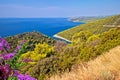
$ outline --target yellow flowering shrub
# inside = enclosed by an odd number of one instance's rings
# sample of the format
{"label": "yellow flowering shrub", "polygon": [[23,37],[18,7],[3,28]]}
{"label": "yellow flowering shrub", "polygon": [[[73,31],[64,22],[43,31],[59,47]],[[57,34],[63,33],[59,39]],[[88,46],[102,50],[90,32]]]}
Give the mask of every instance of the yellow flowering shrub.
{"label": "yellow flowering shrub", "polygon": [[32,65],[36,64],[36,62],[27,62]]}
{"label": "yellow flowering shrub", "polygon": [[75,45],[80,44],[87,41],[88,38],[93,35],[90,31],[81,31],[78,33],[74,34],[74,36],[72,38],[72,43]]}
{"label": "yellow flowering shrub", "polygon": [[44,58],[51,55],[51,53],[52,55],[54,51],[54,47],[49,45],[45,43],[41,44],[40,43],[36,45],[34,51],[29,51],[21,55],[20,59],[23,59],[28,58],[36,62],[37,61],[42,58]]}

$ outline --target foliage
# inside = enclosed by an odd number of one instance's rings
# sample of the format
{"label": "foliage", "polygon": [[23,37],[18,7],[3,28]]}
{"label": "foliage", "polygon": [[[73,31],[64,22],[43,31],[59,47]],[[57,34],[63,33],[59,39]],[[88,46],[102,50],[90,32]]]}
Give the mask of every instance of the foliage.
{"label": "foliage", "polygon": [[[2,53],[0,57],[1,61],[0,59],[0,80],[10,80],[10,79],[14,80],[12,79],[17,80],[15,79],[22,80],[28,80],[28,79],[32,80],[36,80],[37,79],[30,77],[32,76],[20,74],[17,70],[16,66],[14,62],[14,56],[18,55],[17,54],[17,53],[22,46],[22,44],[25,42],[23,41],[19,43],[21,44],[19,45],[18,45],[14,51],[15,52],[10,53]],[[7,41],[6,41],[2,38],[0,36],[0,44],[1,44],[0,48],[1,46],[0,50],[2,50],[4,52],[4,50],[7,52],[6,50],[10,49],[10,47]]]}
{"label": "foliage", "polygon": [[120,46],[118,46],[110,50],[102,55],[101,55],[95,59],[84,63],[80,63],[76,65],[74,65],[74,68],[69,73],[67,72],[60,74],[54,75],[50,78],[47,80],[119,80],[120,78],[120,71],[119,73],[120,67]]}
{"label": "foliage", "polygon": [[75,34],[72,38],[72,42],[74,45],[82,43],[87,41],[87,39],[93,34],[91,32],[87,31],[82,31],[80,32]]}
{"label": "foliage", "polygon": [[106,51],[107,51],[112,48],[118,45],[120,45],[120,30],[116,29],[112,29],[108,31],[98,35],[94,35],[88,38],[88,40],[87,40],[85,45],[83,45],[85,46],[81,48],[81,51],[79,57],[84,61],[92,59]]}
{"label": "foliage", "polygon": [[62,41],[56,41],[55,45],[54,43],[55,48],[55,52],[62,52],[64,47],[66,47],[67,43]]}
{"label": "foliage", "polygon": [[33,66],[31,70],[27,70],[29,71],[29,74],[30,72],[32,76],[36,78],[38,78],[38,80],[43,80],[50,77],[52,75],[57,73],[61,73],[67,70],[68,71],[70,71],[71,66],[75,63],[75,57],[71,56],[73,55],[68,54],[66,55],[59,56],[61,55],[57,56],[52,56],[38,61],[36,65]]}
{"label": "foliage", "polygon": [[59,52],[61,51],[55,52],[57,53],[49,57],[38,60],[36,64],[35,65],[29,64],[25,67],[22,68],[22,72],[25,73],[29,73],[34,77],[39,79],[37,80],[43,80],[49,77],[54,74],[59,73],[61,73],[65,71],[70,71],[70,67],[71,68],[73,64],[75,64],[77,60],[77,55],[79,54],[72,54],[74,53],[79,53],[78,50],[79,52],[79,48],[77,47],[69,46],[67,46],[63,48],[63,51]]}
{"label": "foliage", "polygon": [[99,40],[99,33],[98,35],[94,35],[90,36],[87,40],[87,43],[93,42],[94,41]]}
{"label": "foliage", "polygon": [[[88,61],[95,58],[105,52],[114,47],[118,45],[120,45],[120,30],[115,28],[116,29],[111,29],[108,31],[101,34],[92,34],[91,32],[87,31],[83,31],[79,33],[74,35],[73,38],[73,44],[70,44],[66,45],[62,42],[59,42],[55,43],[55,54],[51,55],[50,57],[46,57],[38,60],[37,61],[35,65],[30,64],[23,68],[22,67],[22,72],[25,73],[29,73],[34,77],[40,80],[43,80],[48,78],[52,75],[56,74],[60,74],[66,71],[71,71],[71,67],[75,64],[86,61]],[[39,52],[39,53],[44,52],[44,48],[38,48],[41,50],[35,49],[33,50]],[[83,39],[81,36],[81,35],[85,37]],[[74,42],[77,40],[78,40],[78,42]]]}
{"label": "foliage", "polygon": [[42,34],[38,32],[25,32],[27,33],[20,34],[13,36],[6,37],[5,40],[10,44],[11,48],[9,51],[10,52],[14,51],[14,50],[21,40],[26,40],[26,44],[28,44],[24,47],[26,48],[25,52],[29,51],[33,51],[35,47],[36,44],[40,43],[43,44],[41,43],[46,43],[50,45],[53,45],[55,42],[55,40],[51,39],[53,38],[47,37],[48,36]]}
{"label": "foliage", "polygon": [[[106,18],[105,18],[92,22],[85,24],[83,24],[79,26],[74,27],[70,29],[64,31],[57,34],[58,35],[65,38],[69,40],[72,40],[72,36],[75,34],[80,32],[81,31],[89,31],[93,33],[94,34],[99,34],[103,32],[107,31],[112,28],[108,27],[104,27],[104,25],[110,25],[114,24],[116,26],[120,24],[119,21],[120,23],[120,19],[118,22],[117,20],[119,19],[120,15],[115,15],[117,16],[113,16]],[[114,22],[117,21],[116,23]]]}
{"label": "foliage", "polygon": [[44,58],[48,56],[51,56],[54,52],[54,47],[49,45],[45,43],[41,44],[39,44],[41,43],[37,44],[34,50],[35,51],[29,51],[21,55],[20,59],[23,59],[28,58],[32,60],[33,61],[37,62],[39,59]]}

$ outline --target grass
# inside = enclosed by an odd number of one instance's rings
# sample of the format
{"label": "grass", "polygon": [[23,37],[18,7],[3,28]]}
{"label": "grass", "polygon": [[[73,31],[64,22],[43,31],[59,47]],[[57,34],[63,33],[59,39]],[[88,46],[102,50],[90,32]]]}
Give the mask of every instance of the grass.
{"label": "grass", "polygon": [[120,46],[117,47],[113,48],[115,49],[112,49],[108,52],[98,57],[97,58],[86,63],[84,63],[73,66],[72,71],[68,73],[67,72],[62,74],[63,75],[55,75],[50,78],[50,80],[120,80]]}

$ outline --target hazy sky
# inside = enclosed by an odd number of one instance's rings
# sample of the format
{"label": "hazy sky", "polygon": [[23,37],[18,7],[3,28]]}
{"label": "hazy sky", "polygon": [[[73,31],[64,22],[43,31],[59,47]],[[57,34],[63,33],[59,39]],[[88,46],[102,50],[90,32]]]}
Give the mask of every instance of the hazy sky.
{"label": "hazy sky", "polygon": [[120,0],[0,0],[0,17],[24,17],[22,18],[27,17],[66,17],[83,16],[96,16],[109,15],[120,14]]}

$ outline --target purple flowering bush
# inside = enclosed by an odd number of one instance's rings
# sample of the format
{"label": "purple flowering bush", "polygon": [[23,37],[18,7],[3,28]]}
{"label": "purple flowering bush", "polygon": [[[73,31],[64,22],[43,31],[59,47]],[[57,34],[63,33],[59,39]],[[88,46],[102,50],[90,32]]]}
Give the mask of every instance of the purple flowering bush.
{"label": "purple flowering bush", "polygon": [[3,50],[4,48],[8,50],[9,48],[10,50],[10,47],[7,41],[6,41],[2,38],[0,36],[0,50]]}
{"label": "purple flowering bush", "polygon": [[21,48],[23,44],[24,42],[25,44],[25,40],[22,40],[20,43],[12,53],[8,53],[7,49],[8,51],[10,48],[10,47],[7,41],[6,41],[2,38],[0,36],[0,80],[38,80],[36,79],[31,77],[30,75],[22,74],[18,71],[15,62],[16,64],[17,57],[15,56],[18,56],[18,53]]}
{"label": "purple flowering bush", "polygon": [[1,65],[0,68],[0,80],[5,80],[9,77],[7,76],[11,74],[11,70],[13,69],[11,69],[9,64],[5,64],[7,65]]}
{"label": "purple flowering bush", "polygon": [[36,80],[36,79],[31,77],[31,76],[26,74],[26,75],[18,73],[20,72],[16,70],[15,72],[14,70],[14,76],[17,76],[19,80]]}

